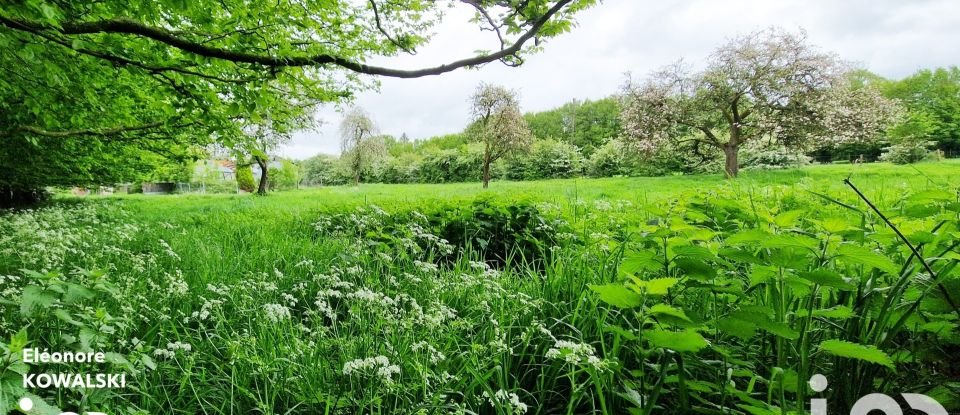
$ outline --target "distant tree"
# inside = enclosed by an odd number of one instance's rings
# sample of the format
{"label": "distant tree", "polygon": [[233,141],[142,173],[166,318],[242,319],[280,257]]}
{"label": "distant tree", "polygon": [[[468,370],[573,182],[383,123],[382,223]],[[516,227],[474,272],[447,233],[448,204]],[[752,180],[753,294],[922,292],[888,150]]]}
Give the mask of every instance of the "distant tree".
{"label": "distant tree", "polygon": [[587,156],[608,141],[621,135],[619,102],[614,98],[604,98],[596,101],[586,100],[573,100],[557,108],[535,113],[529,113],[524,115],[531,131],[537,140],[554,139],[578,146]]}
{"label": "distant tree", "polygon": [[337,157],[323,154],[319,154],[315,156],[303,161],[301,167],[301,182],[306,185],[310,186],[317,185],[325,185],[340,184],[339,179],[344,175],[337,172],[340,166],[340,162]]}
{"label": "distant tree", "polygon": [[468,130],[471,137],[483,145],[482,177],[483,187],[487,189],[490,178],[490,167],[493,162],[512,152],[525,149],[529,146],[532,136],[520,111],[517,93],[501,86],[481,84],[477,88],[471,100],[472,123]]}
{"label": "distant tree", "polygon": [[623,88],[621,120],[627,141],[640,153],[651,154],[668,143],[689,142],[697,152],[704,145],[724,151],[726,177],[736,177],[739,170],[738,152],[744,143],[765,138],[791,148],[803,148],[817,141],[833,144],[868,140],[879,135],[895,120],[898,110],[895,103],[881,96],[875,87],[853,85],[845,74],[848,68],[833,55],[821,52],[807,44],[805,34],[769,29],[736,38],[713,52],[705,70],[691,74],[681,62],[653,74],[645,83],[637,84],[630,79]]}
{"label": "distant tree", "polygon": [[234,149],[237,153],[237,160],[252,160],[244,164],[256,163],[261,173],[257,189],[257,195],[265,195],[269,188],[269,170],[270,154],[289,141],[295,131],[310,129],[314,126],[315,121],[312,114],[317,102],[308,102],[301,105],[289,105],[275,111],[242,120],[244,125],[241,138],[234,141]]}
{"label": "distant tree", "polygon": [[895,128],[891,134],[894,141],[934,141],[938,149],[953,155],[960,155],[960,68],[954,66],[949,68],[925,69],[898,81],[881,82],[884,95],[901,102],[907,111],[905,122]]}
{"label": "distant tree", "polygon": [[358,107],[353,107],[345,113],[340,125],[341,149],[341,157],[346,163],[354,179],[354,185],[359,185],[363,170],[371,164],[374,159],[381,157],[385,151],[384,138],[376,136],[377,128],[370,116],[362,109]]}
{"label": "distant tree", "polygon": [[399,140],[400,143],[406,144],[410,142],[410,140],[406,133],[404,132],[403,132],[400,137]]}

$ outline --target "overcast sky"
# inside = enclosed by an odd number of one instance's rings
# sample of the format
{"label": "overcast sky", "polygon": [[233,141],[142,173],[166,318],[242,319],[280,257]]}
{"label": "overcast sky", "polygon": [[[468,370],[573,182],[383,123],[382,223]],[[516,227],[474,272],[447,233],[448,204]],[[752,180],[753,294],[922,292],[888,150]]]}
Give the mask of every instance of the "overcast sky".
{"label": "overcast sky", "polygon": [[[701,62],[714,48],[733,36],[772,26],[806,30],[811,43],[884,76],[900,78],[922,68],[956,65],[960,56],[960,0],[665,0],[661,1],[607,0],[577,16],[578,28],[546,43],[543,52],[526,56],[526,64],[513,69],[496,62],[475,70],[464,70],[418,79],[382,78],[380,90],[360,93],[355,102],[371,114],[382,133],[419,139],[461,131],[468,121],[468,98],[479,82],[497,83],[520,91],[523,112],[555,108],[572,99],[598,99],[615,93],[629,70],[636,78],[682,57],[692,63]],[[495,50],[496,39],[467,22],[472,13],[462,5],[447,15],[432,42],[415,56],[380,59],[372,63],[399,68],[420,68],[471,56],[475,50]],[[337,128],[341,117],[331,105],[317,114],[324,124],[316,131],[300,133],[280,151],[286,157],[304,159],[319,153],[336,154],[340,151]]]}

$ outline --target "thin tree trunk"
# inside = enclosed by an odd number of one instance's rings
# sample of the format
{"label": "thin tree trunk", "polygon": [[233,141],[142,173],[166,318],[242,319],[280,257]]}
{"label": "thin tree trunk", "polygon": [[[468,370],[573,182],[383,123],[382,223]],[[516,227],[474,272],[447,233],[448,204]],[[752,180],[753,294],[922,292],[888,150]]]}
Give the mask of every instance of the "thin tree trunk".
{"label": "thin tree trunk", "polygon": [[488,184],[490,179],[490,162],[485,160],[484,162],[483,169],[483,187],[484,189],[488,188]]}
{"label": "thin tree trunk", "polygon": [[261,175],[258,186],[257,194],[262,195],[266,195],[267,191],[268,179],[268,165],[266,161],[262,158],[258,156],[255,156],[255,160],[260,168],[261,170]]}
{"label": "thin tree trunk", "polygon": [[738,145],[730,144],[726,144],[723,148],[725,156],[725,174],[728,179],[736,178],[739,170],[738,159]]}

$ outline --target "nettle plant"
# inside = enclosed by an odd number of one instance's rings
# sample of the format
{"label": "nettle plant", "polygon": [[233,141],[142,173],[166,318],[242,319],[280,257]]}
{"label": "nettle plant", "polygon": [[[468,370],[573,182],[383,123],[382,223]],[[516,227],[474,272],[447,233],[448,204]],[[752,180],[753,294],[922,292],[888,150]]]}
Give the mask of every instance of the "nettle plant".
{"label": "nettle plant", "polygon": [[[836,409],[847,412],[860,397],[875,392],[909,390],[948,400],[950,393],[941,383],[950,377],[948,362],[960,343],[957,301],[960,297],[958,202],[955,192],[934,190],[910,195],[894,205],[889,215],[896,230],[884,223],[878,214],[859,208],[857,202],[787,192],[773,203],[759,203],[755,195],[733,199],[728,191],[697,196],[654,213],[659,217],[637,228],[630,242],[621,246],[618,282],[589,287],[608,308],[605,342],[613,345],[607,350],[621,359],[623,396],[637,407],[632,413],[648,414],[676,408],[680,412],[739,412],[765,414],[808,411],[809,398],[825,396]],[[845,379],[818,395],[806,384],[813,374],[824,374],[831,379]]]}
{"label": "nettle plant", "polygon": [[[16,408],[18,398],[26,397],[32,399],[34,413],[61,413],[58,409],[45,403],[43,399],[23,387],[22,376],[31,373],[129,373],[134,375],[157,368],[151,357],[143,353],[142,347],[122,341],[132,324],[129,316],[111,314],[111,305],[122,296],[119,291],[109,280],[105,271],[79,269],[67,275],[56,272],[41,273],[22,269],[24,287],[17,301],[2,299],[0,305],[12,311],[17,309],[18,314],[8,315],[12,323],[22,328],[11,336],[8,342],[0,342],[0,412],[6,413]],[[104,352],[106,359],[105,366],[97,363],[45,364],[23,362],[23,350],[28,347],[51,352]],[[109,390],[88,390],[70,389],[63,392],[64,397],[60,401],[70,408],[95,409],[119,395]]]}

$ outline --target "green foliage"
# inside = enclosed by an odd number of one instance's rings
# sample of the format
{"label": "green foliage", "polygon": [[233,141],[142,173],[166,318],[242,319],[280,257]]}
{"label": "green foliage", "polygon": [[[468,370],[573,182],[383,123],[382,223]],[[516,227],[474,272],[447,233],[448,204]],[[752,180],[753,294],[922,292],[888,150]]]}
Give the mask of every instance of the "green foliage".
{"label": "green foliage", "polygon": [[618,101],[613,96],[594,101],[588,100],[574,100],[555,109],[541,112],[524,114],[531,131],[538,140],[548,140],[552,139],[576,146],[582,150],[585,156],[589,157],[597,149],[610,140],[621,136]]}
{"label": "green foliage", "polygon": [[[799,413],[809,409],[809,376],[822,372],[830,381],[830,413],[839,412],[867,393],[928,393],[948,403],[954,400],[952,357],[960,343],[956,313],[942,292],[959,293],[957,161],[913,165],[811,166],[798,171],[748,171],[734,184],[718,176],[558,180],[503,183],[483,192],[474,184],[332,187],[279,193],[267,198],[238,195],[123,196],[57,200],[45,208],[0,214],[0,408],[11,408],[10,396],[22,397],[21,371],[104,371],[125,373],[136,388],[121,394],[103,394],[71,389],[30,391],[36,402],[65,410],[97,410],[109,413],[165,413],[172,406],[188,413],[227,414],[255,410],[274,413],[417,413],[427,403],[441,412],[514,413],[520,411],[550,413]],[[112,353],[108,365],[22,365],[17,360],[23,346],[78,351],[87,346]],[[852,173],[855,182],[919,248],[934,274],[928,273],[892,231],[841,183]]]}
{"label": "green foliage", "polygon": [[310,186],[340,185],[348,183],[350,180],[349,173],[346,169],[335,156],[320,154],[305,160],[301,163],[303,184]]}
{"label": "green foliage", "polygon": [[897,164],[909,164],[921,161],[931,157],[931,153],[928,149],[932,142],[909,140],[884,148],[883,153],[880,157],[880,160]]}
{"label": "green foliage", "polygon": [[509,265],[539,268],[548,263],[555,249],[570,242],[573,236],[566,222],[558,218],[552,218],[541,213],[535,205],[518,201],[507,204],[499,203],[485,199],[478,199],[470,205],[440,213],[434,220],[442,224],[437,233],[445,240],[459,247],[458,255],[476,252],[488,263],[497,267]]}
{"label": "green foliage", "polygon": [[252,192],[256,189],[256,185],[252,171],[251,165],[238,165],[235,172],[237,184],[240,189],[246,192]]}
{"label": "green foliage", "polygon": [[887,354],[873,346],[869,346],[841,340],[828,340],[823,342],[819,346],[819,350],[832,355],[840,357],[862,360],[867,362],[874,363],[893,369],[895,368],[894,363]]}
{"label": "green foliage", "polygon": [[574,145],[550,139],[535,142],[527,154],[513,157],[506,159],[502,168],[504,177],[511,180],[529,180],[576,177],[582,174],[585,162],[579,148]]}
{"label": "green foliage", "polygon": [[947,68],[925,69],[900,80],[882,82],[884,95],[899,100],[908,110],[907,120],[891,132],[894,141],[908,140],[919,141],[933,141],[938,149],[954,156],[960,154],[960,68],[953,66]]}
{"label": "green foliage", "polygon": [[269,168],[269,172],[268,176],[270,183],[269,185],[271,190],[289,190],[296,189],[300,181],[300,166],[289,160],[283,159],[285,160],[281,160],[281,167],[278,168],[274,167]]}
{"label": "green foliage", "polygon": [[429,151],[424,155],[419,167],[417,175],[419,182],[430,183],[475,182],[481,180],[481,173],[483,152],[481,147],[477,145],[470,145],[451,150]]}
{"label": "green foliage", "polygon": [[[29,1],[3,4],[0,11],[0,136],[5,141],[0,153],[0,188],[28,192],[44,186],[102,185],[132,181],[153,171],[160,159],[180,163],[194,159],[203,147],[213,143],[247,156],[264,156],[295,129],[307,127],[317,104],[342,102],[377,83],[364,75],[406,77],[438,74],[469,65],[462,63],[411,71],[366,65],[371,59],[394,56],[427,44],[447,5],[417,0],[347,4],[320,2],[306,4],[249,2],[192,3],[180,1],[131,4],[115,1],[89,3]],[[542,41],[572,29],[572,15],[595,4],[596,0],[511,2],[493,1],[477,6],[475,24],[495,24],[515,51],[507,56],[488,54],[470,59],[475,63],[501,61],[519,64],[521,56],[538,50]],[[480,23],[484,8],[512,10]]]}

